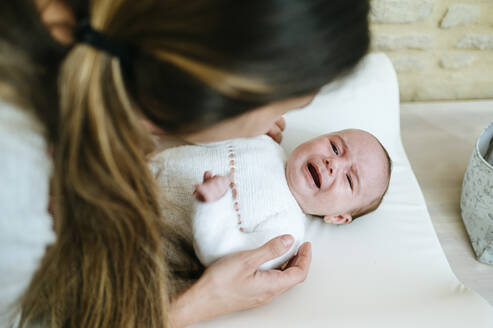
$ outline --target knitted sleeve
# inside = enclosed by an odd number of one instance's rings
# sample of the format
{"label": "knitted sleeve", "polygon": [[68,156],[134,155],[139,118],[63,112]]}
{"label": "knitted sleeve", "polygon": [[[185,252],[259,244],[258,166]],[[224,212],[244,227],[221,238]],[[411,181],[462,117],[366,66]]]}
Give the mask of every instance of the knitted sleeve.
{"label": "knitted sleeve", "polygon": [[36,121],[25,112],[0,102],[0,292],[0,327],[7,327],[12,310],[13,303],[20,297],[28,285],[44,254],[46,246],[54,240],[54,234],[52,230],[52,220],[48,213],[47,208],[49,193],[49,181],[52,164],[46,150],[46,142]]}
{"label": "knitted sleeve", "polygon": [[239,229],[237,221],[237,215],[233,205],[233,199],[231,190],[227,190],[229,191],[220,199],[214,202],[207,203],[195,201],[194,210],[194,214],[192,220],[194,236],[194,246],[197,256],[204,265],[208,266],[217,260],[222,257],[236,252],[258,248],[271,239],[283,234],[291,234],[295,238],[295,242],[290,250],[280,257],[267,262],[260,266],[259,269],[264,270],[280,267],[286,261],[295,254],[300,244],[303,237],[304,231],[303,219],[298,215],[282,212],[267,218],[252,231],[244,231]]}

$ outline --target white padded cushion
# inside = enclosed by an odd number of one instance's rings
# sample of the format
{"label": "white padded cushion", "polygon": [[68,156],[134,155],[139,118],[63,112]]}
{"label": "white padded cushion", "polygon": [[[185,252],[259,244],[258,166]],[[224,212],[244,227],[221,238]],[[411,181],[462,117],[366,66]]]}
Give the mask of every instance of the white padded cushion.
{"label": "white padded cushion", "polygon": [[299,144],[317,135],[350,127],[368,130],[377,136],[387,149],[393,161],[393,171],[389,190],[381,206],[374,212],[347,225],[337,226],[325,224],[319,218],[308,221],[306,238],[312,242],[313,258],[309,276],[305,282],[282,295],[266,306],[225,316],[200,325],[202,327],[346,327],[350,328],[375,327],[404,327],[493,328],[493,308],[483,299],[474,292],[467,289],[457,280],[451,270],[434,231],[424,200],[403,148],[400,137],[398,85],[395,73],[389,60],[384,54],[373,54],[366,57],[353,74],[342,80],[325,87],[308,108],[288,114],[283,145],[289,152]]}

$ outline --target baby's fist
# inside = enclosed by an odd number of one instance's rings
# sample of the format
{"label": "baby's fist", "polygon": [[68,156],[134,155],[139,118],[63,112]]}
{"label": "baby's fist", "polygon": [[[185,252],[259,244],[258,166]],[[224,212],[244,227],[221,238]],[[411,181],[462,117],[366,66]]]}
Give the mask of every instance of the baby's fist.
{"label": "baby's fist", "polygon": [[214,177],[210,171],[205,171],[202,184],[195,185],[194,195],[197,200],[203,202],[212,202],[217,200],[221,198],[226,192],[231,181],[229,177],[222,176],[216,175]]}

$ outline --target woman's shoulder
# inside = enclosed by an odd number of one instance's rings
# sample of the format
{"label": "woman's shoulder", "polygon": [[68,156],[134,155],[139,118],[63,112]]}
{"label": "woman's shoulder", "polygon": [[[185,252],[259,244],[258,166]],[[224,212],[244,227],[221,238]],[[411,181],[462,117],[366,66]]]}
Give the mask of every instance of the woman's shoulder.
{"label": "woman's shoulder", "polygon": [[17,107],[0,100],[0,152],[1,156],[0,167],[0,200],[2,217],[10,213],[5,210],[16,211],[20,204],[26,206],[26,210],[40,202],[48,202],[49,184],[52,168],[52,160],[48,153],[48,148],[42,125],[32,114]]}
{"label": "woman's shoulder", "polygon": [[55,237],[52,228],[52,220],[47,210],[49,195],[49,184],[52,167],[51,160],[47,152],[47,144],[44,137],[42,126],[33,115],[0,100],[0,250],[0,288],[2,292],[0,296],[0,326],[6,326],[5,311],[25,290],[38,266],[48,244],[54,241]]}
{"label": "woman's shoulder", "polygon": [[43,126],[36,118],[34,114],[27,110],[22,109],[1,99],[0,100],[0,134],[5,141],[5,143],[26,143],[32,146],[33,150],[36,149],[46,148],[45,134]]}

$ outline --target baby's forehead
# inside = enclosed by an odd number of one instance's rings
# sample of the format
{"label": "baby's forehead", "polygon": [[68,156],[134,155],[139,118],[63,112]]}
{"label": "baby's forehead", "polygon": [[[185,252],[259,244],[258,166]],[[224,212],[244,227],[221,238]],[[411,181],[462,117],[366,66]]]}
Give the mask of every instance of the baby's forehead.
{"label": "baby's forehead", "polygon": [[347,129],[343,130],[335,131],[316,137],[319,138],[328,138],[332,137],[337,139],[338,138],[343,142],[343,146],[348,147],[353,149],[360,148],[368,152],[372,152],[380,148],[383,149],[383,147],[377,138],[372,134],[366,131],[357,129]]}
{"label": "baby's forehead", "polygon": [[364,138],[369,138],[377,140],[377,138],[371,133],[367,131],[359,129],[344,129],[342,130],[332,131],[325,134],[326,136],[335,135],[343,136],[347,138],[357,138],[355,139]]}

